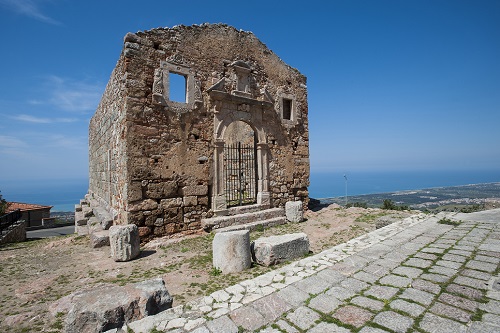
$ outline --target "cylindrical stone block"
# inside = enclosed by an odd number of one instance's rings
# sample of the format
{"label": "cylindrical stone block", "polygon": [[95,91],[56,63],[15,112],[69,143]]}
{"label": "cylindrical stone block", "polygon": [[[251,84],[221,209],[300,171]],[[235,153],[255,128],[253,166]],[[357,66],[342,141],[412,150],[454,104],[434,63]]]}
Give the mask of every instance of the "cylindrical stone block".
{"label": "cylindrical stone block", "polygon": [[224,273],[233,273],[242,271],[251,267],[250,236],[250,232],[247,230],[240,230],[236,231],[216,233],[213,242],[213,266],[219,269]]}

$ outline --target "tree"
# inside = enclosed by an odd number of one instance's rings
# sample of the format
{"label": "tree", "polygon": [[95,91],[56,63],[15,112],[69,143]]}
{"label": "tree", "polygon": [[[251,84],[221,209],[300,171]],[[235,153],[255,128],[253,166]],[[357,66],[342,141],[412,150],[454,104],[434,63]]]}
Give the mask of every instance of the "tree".
{"label": "tree", "polygon": [[383,204],[382,209],[387,210],[392,210],[396,209],[396,207],[392,201],[393,200],[387,199],[386,198],[383,202]]}
{"label": "tree", "polygon": [[5,212],[7,208],[7,201],[2,197],[1,190],[0,192],[0,215],[3,215]]}

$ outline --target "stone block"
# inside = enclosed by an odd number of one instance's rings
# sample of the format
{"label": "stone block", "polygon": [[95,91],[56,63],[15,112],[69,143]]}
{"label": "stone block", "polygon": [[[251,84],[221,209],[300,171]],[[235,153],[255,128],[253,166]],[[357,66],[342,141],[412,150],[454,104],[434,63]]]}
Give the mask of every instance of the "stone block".
{"label": "stone block", "polygon": [[285,212],[287,220],[294,223],[301,222],[303,221],[303,209],[302,202],[300,201],[287,201],[285,205]]}
{"label": "stone block", "polygon": [[183,199],[184,206],[196,206],[198,202],[197,201],[197,196],[185,196]]}
{"label": "stone block", "polygon": [[254,261],[259,264],[266,266],[274,265],[289,260],[291,260],[302,257],[309,252],[309,241],[307,235],[304,233],[297,233],[291,234],[277,236],[263,237],[256,240],[252,245],[252,256]]}
{"label": "stone block", "polygon": [[109,233],[111,250],[111,257],[116,261],[127,261],[131,260],[135,258],[139,255],[140,251],[140,240],[139,236],[138,227],[132,223],[128,225],[117,225],[113,226],[109,229]]}
{"label": "stone block", "polygon": [[82,211],[84,215],[84,217],[88,218],[93,216],[93,212],[92,208],[89,207],[91,206],[83,205],[82,207]]}
{"label": "stone block", "polygon": [[158,207],[158,203],[154,200],[150,199],[146,199],[137,203],[131,204],[129,205],[129,209],[127,209],[131,212],[137,212],[141,211],[154,210]]}
{"label": "stone block", "polygon": [[142,183],[137,181],[132,181],[127,187],[127,198],[129,202],[131,202],[138,201],[143,199],[142,192]]}
{"label": "stone block", "polygon": [[111,214],[103,207],[99,206],[97,206],[92,209],[95,217],[98,219],[103,230],[106,230],[110,228],[113,223],[113,218]]}
{"label": "stone block", "polygon": [[171,197],[175,197],[177,195],[178,189],[177,183],[174,181],[168,181],[166,182],[156,183],[152,183],[148,184],[146,194],[148,198],[159,199]]}
{"label": "stone block", "polygon": [[78,225],[74,228],[76,229],[75,231],[78,235],[79,236],[84,236],[89,234],[88,227],[87,225],[78,226]]}
{"label": "stone block", "polygon": [[125,324],[149,316],[156,314],[172,307],[173,300],[165,286],[163,279],[157,278],[151,280],[123,286],[109,285],[95,286],[91,289],[78,291],[62,298],[50,306],[49,310],[55,315],[59,312],[68,312],[65,322],[65,332],[72,333],[102,332],[116,328],[120,328]]}
{"label": "stone block", "polygon": [[151,231],[152,230],[148,227],[140,227],[138,228],[139,236],[141,237],[145,237],[149,235],[150,235]]}
{"label": "stone block", "polygon": [[90,234],[94,232],[103,230],[98,219],[95,217],[93,216],[89,218],[87,224],[88,229],[88,233]]}
{"label": "stone block", "polygon": [[168,199],[162,199],[160,202],[160,207],[164,209],[180,207],[182,206],[183,200],[182,198],[170,198]]}
{"label": "stone block", "polygon": [[80,209],[80,211],[75,211],[75,226],[80,226],[87,225],[88,219],[89,218],[85,218],[83,213]]}
{"label": "stone block", "polygon": [[90,243],[92,248],[99,248],[104,246],[108,246],[110,245],[109,234],[109,230],[103,230],[101,231],[97,231],[90,234]]}
{"label": "stone block", "polygon": [[204,185],[196,185],[192,186],[186,186],[182,187],[181,192],[182,196],[202,196],[207,195],[208,191],[208,186]]}
{"label": "stone block", "polygon": [[244,270],[250,268],[251,264],[250,241],[249,231],[244,230],[243,230],[229,232],[216,234],[213,241],[213,266],[219,269],[224,273],[230,273],[239,272]]}

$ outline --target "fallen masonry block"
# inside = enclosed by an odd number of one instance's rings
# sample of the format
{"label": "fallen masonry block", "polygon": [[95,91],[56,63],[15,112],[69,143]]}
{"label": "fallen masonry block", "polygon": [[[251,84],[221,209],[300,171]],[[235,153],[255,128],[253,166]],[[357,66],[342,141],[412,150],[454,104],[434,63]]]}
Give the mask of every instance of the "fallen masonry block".
{"label": "fallen masonry block", "polygon": [[90,234],[90,239],[91,247],[94,248],[98,248],[111,245],[110,244],[109,234],[109,230],[104,230],[100,231],[97,231]]}
{"label": "fallen masonry block", "polygon": [[107,284],[99,285],[93,288],[75,292],[58,300],[49,307],[49,311],[54,315],[61,312],[67,314],[65,322],[65,333],[87,333],[102,332],[116,328],[121,328],[124,324],[150,316],[171,308],[173,300],[166,288],[162,277],[137,283],[121,286]]}
{"label": "fallen masonry block", "polygon": [[91,234],[95,232],[103,230],[100,224],[98,219],[96,217],[92,216],[93,217],[88,218],[87,225],[89,234]]}
{"label": "fallen masonry block", "polygon": [[308,253],[309,253],[309,243],[308,236],[304,233],[294,233],[296,234],[291,234],[276,236],[263,237],[256,240],[252,245],[252,256],[254,261],[259,264],[266,266],[274,265],[286,261],[302,257]]}
{"label": "fallen masonry block", "polygon": [[87,225],[88,219],[89,218],[84,217],[84,215],[82,211],[76,211],[75,214],[75,226],[78,226]]}
{"label": "fallen masonry block", "polygon": [[74,228],[76,228],[75,232],[79,235],[77,236],[85,236],[89,234],[88,226],[87,225],[83,225],[79,226],[78,225]]}
{"label": "fallen masonry block", "polygon": [[117,225],[110,227],[109,232],[110,243],[111,251],[111,256],[114,261],[128,261],[133,259],[137,257],[140,253],[140,240],[139,236],[138,227],[134,224],[127,225]]}
{"label": "fallen masonry block", "polygon": [[93,216],[93,212],[92,208],[89,207],[91,206],[86,205],[82,205],[82,211],[84,215],[84,217],[88,218]]}
{"label": "fallen masonry block", "polygon": [[287,201],[285,205],[285,212],[287,220],[294,223],[301,222],[303,221],[303,206],[302,201]]}
{"label": "fallen masonry block", "polygon": [[239,272],[244,270],[250,268],[251,264],[250,241],[249,230],[239,230],[237,231],[225,232],[216,234],[213,241],[213,267],[219,269],[224,273],[230,273]]}
{"label": "fallen masonry block", "polygon": [[93,208],[93,212],[94,216],[96,216],[99,221],[101,225],[102,229],[107,230],[113,225],[113,217],[103,208],[99,206]]}

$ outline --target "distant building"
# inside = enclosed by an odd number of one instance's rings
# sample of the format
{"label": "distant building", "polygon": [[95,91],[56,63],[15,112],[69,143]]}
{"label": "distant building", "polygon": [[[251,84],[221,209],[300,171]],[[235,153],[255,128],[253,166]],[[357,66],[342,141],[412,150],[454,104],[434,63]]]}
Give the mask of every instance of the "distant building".
{"label": "distant building", "polygon": [[13,202],[8,202],[7,207],[6,213],[10,213],[18,209],[21,211],[22,215],[21,219],[26,221],[26,227],[41,226],[43,225],[43,219],[50,219],[50,211],[53,206],[46,206],[42,205],[25,203]]}

